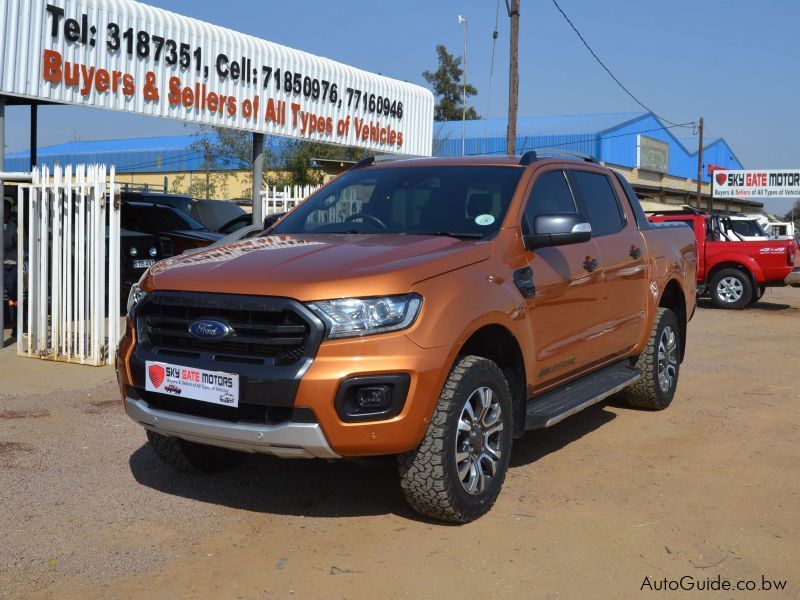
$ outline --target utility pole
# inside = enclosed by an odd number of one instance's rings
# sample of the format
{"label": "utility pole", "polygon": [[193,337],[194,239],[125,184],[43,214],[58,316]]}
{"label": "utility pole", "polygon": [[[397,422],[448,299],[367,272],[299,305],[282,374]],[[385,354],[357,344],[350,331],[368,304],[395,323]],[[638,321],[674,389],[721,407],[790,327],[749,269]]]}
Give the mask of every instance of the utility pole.
{"label": "utility pole", "polygon": [[254,132],[252,138],[252,166],[253,170],[252,177],[252,215],[253,219],[252,224],[257,225],[262,224],[263,220],[266,215],[262,214],[262,201],[261,197],[264,165],[264,133]]}
{"label": "utility pole", "polygon": [[466,140],[465,125],[466,121],[467,83],[467,19],[458,14],[458,24],[463,24],[464,28],[464,46],[463,69],[462,113],[462,156],[466,156]]}
{"label": "utility pole", "polygon": [[519,77],[518,76],[518,50],[519,30],[520,0],[505,0],[507,10],[510,20],[510,48],[508,113],[507,136],[507,155],[513,155],[516,153],[516,139]]}
{"label": "utility pole", "polygon": [[[702,176],[703,154],[704,119],[703,116],[699,120],[699,138],[698,155],[697,178],[697,187],[696,196],[697,206],[699,210],[701,206]],[[709,199],[709,212],[711,212],[713,207],[713,199]]]}

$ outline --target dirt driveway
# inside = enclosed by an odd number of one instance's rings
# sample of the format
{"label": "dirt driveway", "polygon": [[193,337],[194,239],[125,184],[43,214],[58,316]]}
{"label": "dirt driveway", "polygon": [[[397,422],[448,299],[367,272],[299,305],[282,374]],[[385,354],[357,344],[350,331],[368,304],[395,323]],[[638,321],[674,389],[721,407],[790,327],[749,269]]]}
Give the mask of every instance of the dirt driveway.
{"label": "dirt driveway", "polygon": [[771,290],[755,308],[735,313],[700,307],[691,325],[687,357],[674,404],[664,413],[636,412],[612,401],[517,442],[505,487],[495,508],[477,523],[458,527],[423,520],[405,506],[390,459],[366,466],[347,462],[287,461],[252,455],[233,471],[217,476],[178,475],[161,464],[145,443],[144,433],[121,413],[110,371],[16,359],[7,348],[0,357],[0,597],[105,598],[450,598],[581,598],[642,597],[664,581],[688,576],[696,583],[719,577],[732,581],[789,580],[785,591],[722,593],[722,597],[800,598],[800,391],[797,368],[800,337],[800,290]]}

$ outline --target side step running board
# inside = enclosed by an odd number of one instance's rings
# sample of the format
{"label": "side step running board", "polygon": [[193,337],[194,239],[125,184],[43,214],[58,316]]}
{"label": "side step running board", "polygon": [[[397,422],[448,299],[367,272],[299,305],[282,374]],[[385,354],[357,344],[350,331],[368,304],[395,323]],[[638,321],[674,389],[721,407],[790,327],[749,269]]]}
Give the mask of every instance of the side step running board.
{"label": "side step running board", "polygon": [[618,392],[641,379],[641,373],[627,362],[623,361],[597,371],[545,394],[529,400],[527,404],[525,430],[531,430],[549,427],[574,414]]}

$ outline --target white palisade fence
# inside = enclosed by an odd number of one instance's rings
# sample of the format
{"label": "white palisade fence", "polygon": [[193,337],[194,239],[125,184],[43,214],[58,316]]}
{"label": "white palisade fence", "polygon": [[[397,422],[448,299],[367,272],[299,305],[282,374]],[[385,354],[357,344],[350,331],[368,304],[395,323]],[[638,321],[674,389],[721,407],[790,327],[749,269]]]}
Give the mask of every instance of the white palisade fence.
{"label": "white palisade fence", "polygon": [[121,334],[120,261],[120,205],[114,170],[100,165],[69,166],[33,170],[31,184],[19,186],[19,220],[18,249],[19,265],[26,264],[27,268],[18,270],[18,331],[17,354],[23,356],[99,366],[113,362],[113,353]]}
{"label": "white palisade fence", "polygon": [[268,186],[261,192],[262,206],[262,213],[265,217],[272,214],[286,212],[292,209],[317,190],[321,186],[288,186],[282,187],[272,186]]}

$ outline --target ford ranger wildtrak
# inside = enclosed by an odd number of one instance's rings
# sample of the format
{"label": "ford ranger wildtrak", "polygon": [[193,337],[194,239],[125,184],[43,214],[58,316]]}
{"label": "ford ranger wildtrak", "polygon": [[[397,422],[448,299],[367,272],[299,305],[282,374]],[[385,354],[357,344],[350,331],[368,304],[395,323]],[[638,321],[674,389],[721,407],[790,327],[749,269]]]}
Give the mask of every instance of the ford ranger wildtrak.
{"label": "ford ranger wildtrak", "polygon": [[210,472],[230,465],[241,452],[262,452],[284,457],[336,458],[397,455],[402,490],[411,505],[425,516],[466,523],[489,511],[499,493],[508,467],[513,440],[528,431],[547,427],[620,391],[634,407],[657,410],[667,407],[675,395],[689,320],[694,312],[697,259],[695,239],[689,227],[650,224],[624,177],[590,160],[543,158],[529,152],[522,157],[399,160],[380,164],[368,158],[327,184],[257,238],[157,262],[130,293],[127,326],[117,354],[118,379],[125,412],[147,430],[148,441],[161,459],[175,468]]}

